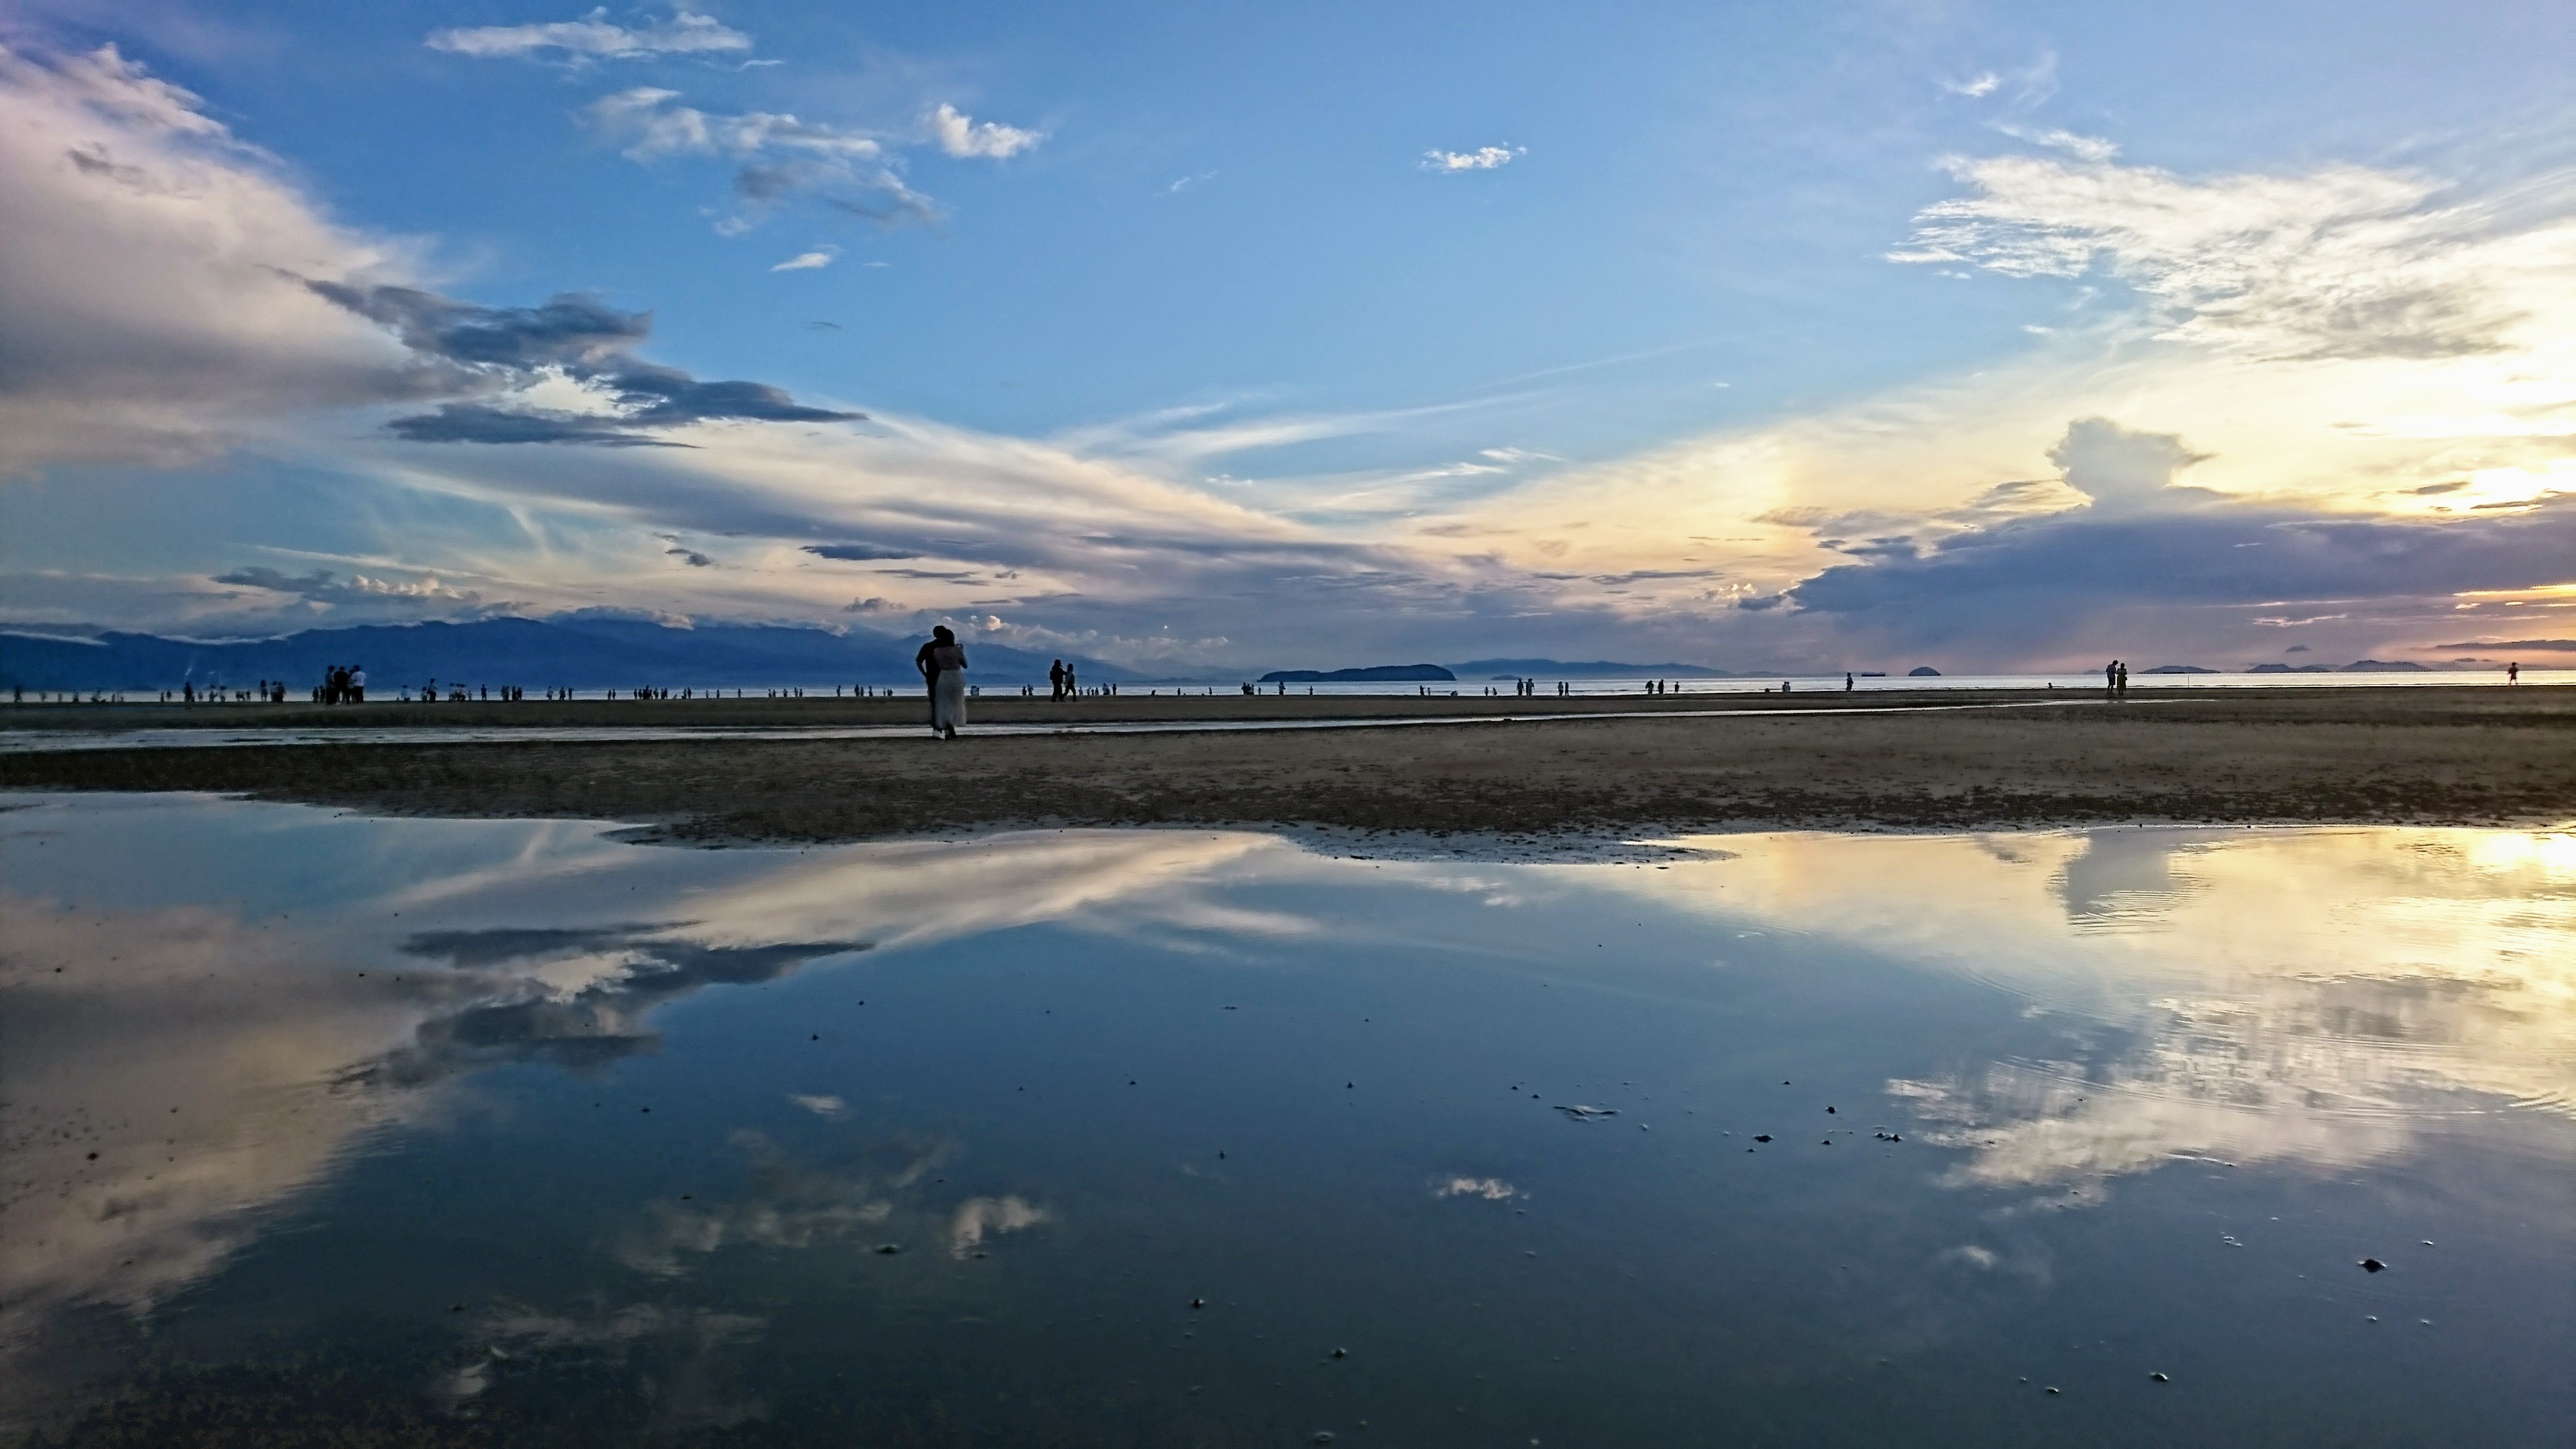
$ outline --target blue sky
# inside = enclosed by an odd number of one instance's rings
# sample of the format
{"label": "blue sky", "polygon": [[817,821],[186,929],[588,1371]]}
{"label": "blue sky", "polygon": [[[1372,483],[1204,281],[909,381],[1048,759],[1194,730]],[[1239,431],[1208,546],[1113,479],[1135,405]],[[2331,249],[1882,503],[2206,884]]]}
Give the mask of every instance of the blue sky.
{"label": "blue sky", "polygon": [[1036,7],[38,4],[0,23],[9,187],[32,219],[0,239],[0,619],[207,634],[581,608],[913,629],[943,618],[999,641],[1146,662],[1296,666],[1503,653],[1687,659],[1750,668],[2078,666],[2107,654],[2235,665],[2293,656],[2459,658],[2447,645],[2576,636],[2576,15],[2562,5],[1967,5]]}

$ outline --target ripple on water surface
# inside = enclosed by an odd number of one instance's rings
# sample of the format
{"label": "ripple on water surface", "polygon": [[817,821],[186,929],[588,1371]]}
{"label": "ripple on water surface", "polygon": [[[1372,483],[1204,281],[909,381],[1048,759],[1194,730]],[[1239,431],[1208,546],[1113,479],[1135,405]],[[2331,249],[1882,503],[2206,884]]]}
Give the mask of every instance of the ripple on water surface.
{"label": "ripple on water surface", "polygon": [[2576,1382],[2576,1312],[2564,1287],[2576,1174],[2576,839],[2551,833],[2394,829],[2128,830],[1948,837],[1738,835],[1586,864],[1346,859],[1264,832],[1065,831],[787,851],[631,845],[588,823],[397,820],[189,796],[13,796],[0,814],[0,1349],[7,1424],[84,1442],[149,1442],[203,1423],[337,1421],[410,1443],[1289,1443],[1658,1443],[2558,1443]]}

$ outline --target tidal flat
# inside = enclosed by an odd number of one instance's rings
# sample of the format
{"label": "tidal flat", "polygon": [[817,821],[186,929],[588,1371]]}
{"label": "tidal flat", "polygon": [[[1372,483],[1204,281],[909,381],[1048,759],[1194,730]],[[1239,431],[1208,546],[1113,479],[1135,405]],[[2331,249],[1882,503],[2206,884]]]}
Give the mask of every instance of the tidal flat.
{"label": "tidal flat", "polygon": [[1583,864],[1330,850],[1269,829],[1064,829],[709,851],[635,842],[610,819],[412,819],[202,794],[0,794],[0,1431],[25,1444],[1458,1444],[2559,1444],[2576,1386],[2576,838],[2561,830],[2416,826],[2154,827],[1657,836]]}
{"label": "tidal flat", "polygon": [[[8,715],[18,738],[0,753],[0,789],[205,790],[403,815],[615,819],[690,843],[838,842],[1045,825],[1276,826],[1544,839],[1583,847],[1603,836],[1775,828],[1932,829],[2279,822],[2539,827],[2576,820],[2576,687],[2426,686],[2376,689],[2141,689],[2114,703],[2094,692],[1972,691],[1539,699],[1223,696],[974,701],[965,739],[929,739],[919,698],[211,708],[31,707]],[[186,748],[168,740],[309,739],[322,732],[338,742]],[[769,738],[666,736],[690,730],[765,730]],[[922,730],[909,738],[834,737],[834,731]],[[98,747],[154,730],[157,746]]]}

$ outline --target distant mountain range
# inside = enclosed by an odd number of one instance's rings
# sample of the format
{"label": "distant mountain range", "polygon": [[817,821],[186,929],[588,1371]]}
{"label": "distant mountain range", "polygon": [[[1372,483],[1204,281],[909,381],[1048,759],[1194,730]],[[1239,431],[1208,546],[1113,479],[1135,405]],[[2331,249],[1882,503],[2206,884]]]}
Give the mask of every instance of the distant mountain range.
{"label": "distant mountain range", "polygon": [[[912,661],[919,641],[861,629],[838,634],[818,627],[718,624],[678,627],[642,620],[571,615],[540,620],[515,618],[310,630],[268,639],[201,641],[111,631],[80,637],[0,630],[0,690],[175,690],[185,683],[245,687],[260,679],[284,680],[299,695],[333,665],[364,665],[374,690],[422,686],[431,679],[470,687],[514,685],[527,689],[735,688],[920,685]],[[1043,682],[1053,657],[969,640],[974,678],[985,684]],[[1133,682],[1142,675],[1092,658],[1066,656],[1086,683]]]}
{"label": "distant mountain range", "polygon": [[1449,669],[1433,664],[1416,664],[1347,668],[1329,671],[1297,670],[1272,671],[1261,676],[1260,683],[1367,682],[1452,682],[1457,678]]}
{"label": "distant mountain range", "polygon": [[1598,678],[1703,678],[1707,679],[1773,677],[1768,671],[1739,672],[1681,663],[1642,664],[1611,661],[1570,662],[1544,658],[1490,658],[1449,665],[1458,677],[1579,679]]}

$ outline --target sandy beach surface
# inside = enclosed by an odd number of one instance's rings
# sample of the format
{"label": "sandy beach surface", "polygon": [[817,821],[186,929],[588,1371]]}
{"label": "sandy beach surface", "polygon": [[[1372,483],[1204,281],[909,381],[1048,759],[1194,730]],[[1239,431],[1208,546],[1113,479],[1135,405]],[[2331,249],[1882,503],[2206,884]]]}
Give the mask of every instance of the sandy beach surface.
{"label": "sandy beach surface", "polygon": [[[2119,703],[2070,692],[1484,698],[1211,696],[976,701],[979,723],[1255,722],[1479,716],[1484,722],[1387,728],[1227,730],[863,740],[742,739],[293,745],[254,749],[116,749],[0,756],[0,788],[215,791],[400,814],[615,819],[654,827],[657,838],[703,843],[849,840],[1021,825],[1271,824],[1504,837],[1660,833],[1751,828],[1979,828],[2138,822],[2314,822],[2551,825],[2576,820],[2576,689],[2430,686],[2368,689],[2137,689]],[[911,723],[926,708],[918,697],[362,706],[16,707],[4,719],[14,729],[606,726],[840,726]]]}

